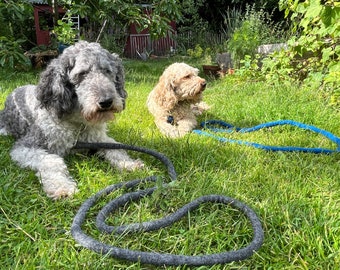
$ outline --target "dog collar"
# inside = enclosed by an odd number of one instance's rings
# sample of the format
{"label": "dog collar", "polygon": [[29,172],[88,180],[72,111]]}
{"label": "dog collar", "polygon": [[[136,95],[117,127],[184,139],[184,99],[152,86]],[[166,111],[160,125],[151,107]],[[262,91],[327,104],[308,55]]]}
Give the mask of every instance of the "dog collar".
{"label": "dog collar", "polygon": [[167,118],[167,123],[172,124],[170,125],[174,125],[174,117],[171,115],[170,114]]}

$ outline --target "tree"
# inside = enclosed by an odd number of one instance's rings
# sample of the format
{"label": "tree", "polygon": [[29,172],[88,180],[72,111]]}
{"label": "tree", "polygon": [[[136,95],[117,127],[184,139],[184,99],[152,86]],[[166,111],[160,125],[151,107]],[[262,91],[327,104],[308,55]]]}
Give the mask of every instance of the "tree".
{"label": "tree", "polygon": [[[106,20],[118,26],[124,27],[130,24],[134,23],[138,26],[140,30],[148,28],[152,38],[164,36],[170,28],[169,22],[173,20],[178,21],[181,17],[180,6],[177,0],[167,0],[156,1],[158,0],[146,1],[120,0],[113,1],[97,0],[86,1],[80,0],[59,0],[59,2],[68,8],[73,14],[77,14],[84,18],[89,18],[90,21],[95,22],[102,26]],[[143,6],[140,2],[149,4],[152,9],[151,13],[144,12]]]}

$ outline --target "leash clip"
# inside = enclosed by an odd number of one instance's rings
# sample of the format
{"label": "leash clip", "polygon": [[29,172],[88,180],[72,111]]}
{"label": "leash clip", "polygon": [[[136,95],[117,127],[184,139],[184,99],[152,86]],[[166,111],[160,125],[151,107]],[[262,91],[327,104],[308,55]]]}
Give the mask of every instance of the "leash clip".
{"label": "leash clip", "polygon": [[172,124],[170,125],[174,125],[174,117],[171,115],[170,114],[167,118],[167,123]]}

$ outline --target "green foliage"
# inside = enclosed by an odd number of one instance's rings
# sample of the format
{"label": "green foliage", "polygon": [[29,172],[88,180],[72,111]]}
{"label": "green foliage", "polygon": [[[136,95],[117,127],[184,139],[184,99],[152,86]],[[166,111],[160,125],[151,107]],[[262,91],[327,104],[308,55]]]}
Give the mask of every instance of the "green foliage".
{"label": "green foliage", "polygon": [[253,57],[249,55],[245,55],[243,59],[240,60],[240,68],[235,71],[237,72],[234,74],[242,80],[247,79],[247,80],[251,80],[262,81],[263,77],[259,75],[259,67],[260,55],[256,54],[255,57]]}
{"label": "green foliage", "polygon": [[254,57],[256,52],[257,47],[262,44],[282,42],[285,38],[285,32],[283,29],[282,24],[273,22],[272,15],[262,9],[257,10],[254,4],[253,6],[248,6],[241,22],[235,22],[235,25],[239,25],[238,27],[236,26],[230,38],[227,43],[228,50],[232,53],[235,66],[239,66],[241,60],[247,55]]}
{"label": "green foliage", "polygon": [[288,41],[289,50],[285,52],[281,52],[272,56],[271,59],[275,58],[275,64],[271,61],[266,61],[264,67],[268,77],[278,77],[284,80],[288,78],[303,82],[315,88],[322,86],[331,96],[331,103],[340,107],[340,90],[338,86],[340,85],[340,66],[339,62],[340,50],[339,42],[340,30],[340,2],[331,0],[323,1],[317,0],[313,0],[301,2],[293,0],[287,1],[280,1],[281,7],[290,18],[293,23],[293,31],[299,33]]}
{"label": "green foliage", "polygon": [[29,42],[30,34],[32,29],[29,27],[33,26],[33,10],[31,5],[23,1],[15,1],[10,0],[0,2],[0,67],[5,67],[13,69],[28,69],[31,65],[30,60],[23,54]]}
{"label": "green foliage", "polygon": [[222,27],[222,31],[226,36],[229,39],[237,28],[241,27],[242,23],[242,16],[243,18],[242,10],[238,8],[231,8],[227,7],[229,8],[225,11],[221,11],[223,19]]}
{"label": "green foliage", "polygon": [[202,47],[198,44],[197,44],[194,49],[188,49],[187,52],[188,55],[193,58],[201,58],[203,55],[204,51]]}
{"label": "green foliage", "polygon": [[151,15],[145,15],[148,19],[151,17],[151,22],[147,25],[149,29],[151,37],[154,39],[164,36],[171,30],[169,23],[172,21],[179,21],[181,18],[181,14],[179,2],[178,0],[170,0],[164,1],[153,1],[153,9]]}
{"label": "green foliage", "polygon": [[176,37],[179,52],[186,54],[188,49],[191,49],[198,44],[200,44],[200,46],[204,46],[212,40],[207,41],[204,35],[207,31],[209,27],[209,23],[200,17],[199,10],[204,4],[204,0],[195,1],[194,0],[181,1],[181,10],[182,16],[180,20],[176,22],[177,26],[178,33],[179,33]]}
{"label": "green foliage", "polygon": [[213,63],[215,59],[213,59],[214,50],[212,48],[208,47],[207,46],[204,50],[201,46],[202,45],[197,44],[194,49],[188,49],[187,52],[188,56],[195,60],[201,60],[199,61],[203,63],[201,64],[213,64]]}
{"label": "green foliage", "polygon": [[26,41],[24,40],[14,40],[16,41],[11,40],[6,37],[2,36],[1,38],[0,36],[0,67],[4,67],[12,69],[27,69],[31,67],[31,62],[29,58],[24,55],[24,52],[21,46],[21,44]]}
{"label": "green foliage", "polygon": [[166,35],[170,29],[169,22],[173,20],[178,21],[181,16],[178,0],[164,1],[149,1],[152,8],[152,13],[150,7],[147,13],[141,5],[137,5],[133,0],[126,1],[126,0],[111,1],[99,0],[88,1],[78,0],[63,0],[59,2],[66,4],[71,14],[78,14],[82,17],[88,17],[93,25],[102,25],[104,21],[109,21],[113,25],[118,25],[123,28],[133,23],[137,25],[140,31],[141,30],[148,28],[152,38],[158,38]]}
{"label": "green foliage", "polygon": [[33,10],[32,5],[24,1],[19,0],[13,1],[15,0],[8,0],[4,1],[0,1],[0,36],[4,36],[8,38],[21,39],[27,39],[26,35],[30,36],[31,26],[34,26],[33,19]]}
{"label": "green foliage", "polygon": [[228,47],[230,52],[232,53],[235,66],[239,66],[238,64],[241,58],[247,55],[254,55],[256,49],[260,44],[259,36],[256,27],[252,21],[244,21],[240,28],[235,29],[234,33],[233,33],[231,38],[228,42]]}
{"label": "green foliage", "polygon": [[73,28],[73,23],[71,19],[71,14],[70,16],[68,12],[68,15],[64,18],[62,20],[58,20],[57,22],[57,26],[54,27],[53,32],[56,36],[58,41],[66,45],[70,45],[74,43],[77,34],[77,30]]}
{"label": "green foliage", "polygon": [[108,51],[116,53],[120,55],[122,55],[123,54],[126,42],[126,37],[124,33],[117,33],[113,35],[111,34],[104,33],[102,37],[100,42],[101,46],[108,50]]}

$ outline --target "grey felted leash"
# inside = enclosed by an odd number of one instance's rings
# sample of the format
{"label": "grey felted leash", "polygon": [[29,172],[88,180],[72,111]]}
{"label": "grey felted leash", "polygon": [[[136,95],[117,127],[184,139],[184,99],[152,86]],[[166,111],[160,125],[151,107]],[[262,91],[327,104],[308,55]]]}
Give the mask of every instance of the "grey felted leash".
{"label": "grey felted leash", "polygon": [[[91,250],[103,255],[146,264],[175,266],[184,265],[196,266],[222,264],[231,262],[244,260],[248,258],[263,245],[264,234],[261,223],[255,212],[247,205],[235,199],[220,195],[211,195],[203,196],[185,205],[175,212],[161,219],[150,221],[119,226],[108,226],[105,221],[109,214],[133,201],[137,201],[144,197],[152,194],[157,188],[157,186],[145,189],[140,189],[126,193],[112,200],[103,207],[99,212],[97,216],[96,224],[99,230],[105,233],[121,234],[153,231],[170,225],[177,221],[204,203],[213,203],[224,204],[240,211],[250,220],[253,231],[253,239],[246,247],[233,251],[228,251],[215,254],[191,256],[181,255],[176,255],[165,253],[147,252],[125,249],[103,243],[86,234],[81,227],[90,208],[101,198],[108,195],[114,191],[121,188],[131,189],[141,183],[152,182],[156,182],[157,176],[152,176],[142,179],[138,179],[109,186],[95,194],[83,203],[74,218],[71,228],[72,235],[79,244]],[[80,149],[122,149],[136,151],[148,154],[153,156],[159,160],[166,166],[171,182],[176,181],[177,174],[172,163],[167,157],[162,154],[152,150],[144,148],[122,144],[102,143],[84,143],[80,142],[76,144],[75,148]],[[163,187],[169,186],[169,183],[164,183]]]}

